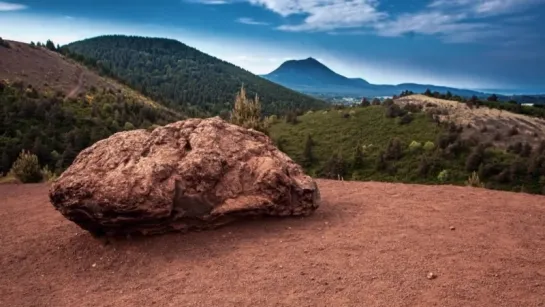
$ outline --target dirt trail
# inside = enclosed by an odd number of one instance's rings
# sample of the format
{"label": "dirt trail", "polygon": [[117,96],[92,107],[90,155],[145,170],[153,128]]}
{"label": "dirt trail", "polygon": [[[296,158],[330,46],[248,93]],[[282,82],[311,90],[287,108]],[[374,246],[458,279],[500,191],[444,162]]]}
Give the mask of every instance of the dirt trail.
{"label": "dirt trail", "polygon": [[[216,230],[189,234],[176,234],[116,241],[106,247],[53,210],[47,199],[46,185],[0,185],[0,306],[337,306],[545,306],[545,197],[462,187],[343,182],[319,180],[324,205],[313,215],[302,219],[268,219],[243,222]],[[427,280],[428,271],[437,274],[437,279]]]}
{"label": "dirt trail", "polygon": [[78,75],[78,84],[71,90],[67,96],[67,98],[72,98],[76,96],[79,93],[83,86],[84,75],[84,71],[80,68],[78,67],[77,71]]}

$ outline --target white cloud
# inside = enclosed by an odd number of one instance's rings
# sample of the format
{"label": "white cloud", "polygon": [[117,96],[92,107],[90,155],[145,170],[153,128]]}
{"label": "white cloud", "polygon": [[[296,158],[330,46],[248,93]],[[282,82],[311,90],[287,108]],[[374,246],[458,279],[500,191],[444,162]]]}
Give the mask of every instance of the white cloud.
{"label": "white cloud", "polygon": [[307,15],[302,23],[296,24],[286,24],[277,28],[281,30],[297,32],[302,31],[326,31],[343,28],[355,28],[369,25],[370,23],[378,21],[386,17],[388,14],[377,11],[378,0],[296,0],[292,1],[288,0],[248,0],[251,4],[263,6],[268,9],[284,17],[292,15]]}
{"label": "white cloud", "polygon": [[203,4],[208,5],[220,5],[226,4],[230,3],[226,0],[187,0],[186,2]]}
{"label": "white cloud", "polygon": [[[277,27],[278,30],[294,32],[325,32],[331,35],[358,35],[377,34],[383,36],[398,36],[408,33],[413,33],[429,35],[439,35],[449,42],[467,42],[488,37],[496,37],[500,26],[478,20],[486,17],[522,11],[533,5],[545,2],[545,0],[432,0],[418,12],[411,13],[391,14],[378,5],[386,0],[186,0],[203,3],[209,3],[220,2],[224,3],[247,2],[253,5],[263,7],[283,17],[297,16],[304,18],[299,23],[285,23]],[[237,22],[258,25],[266,24],[249,18],[240,18]]]}
{"label": "white cloud", "polygon": [[374,26],[380,35],[385,36],[398,36],[405,33],[414,32],[425,34],[433,34],[453,31],[460,30],[468,26],[457,22],[463,19],[463,15],[448,15],[438,12],[422,12],[424,13],[410,14],[405,14],[398,17],[397,19],[385,22],[379,23]]}
{"label": "white cloud", "polygon": [[269,25],[269,23],[265,22],[256,21],[251,18],[243,17],[236,20],[239,23],[251,25]]}
{"label": "white cloud", "polygon": [[433,0],[428,7],[433,8],[445,9],[448,8],[457,8],[462,9],[477,16],[483,16],[498,15],[506,13],[511,13],[525,9],[529,6],[545,2],[544,0]]}
{"label": "white cloud", "polygon": [[461,6],[469,4],[474,3],[479,0],[434,0],[427,6],[431,8],[444,7],[448,7]]}
{"label": "white cloud", "polygon": [[516,12],[525,9],[530,5],[545,2],[545,0],[434,0],[422,11],[410,14],[402,14],[393,19],[380,22],[373,25],[379,36],[398,36],[409,33],[414,33],[440,36],[444,42],[453,43],[464,43],[495,39],[505,39],[523,35],[526,30],[499,23],[494,23],[483,18],[490,16]]}
{"label": "white cloud", "polygon": [[26,5],[15,3],[6,2],[0,1],[0,11],[14,11],[23,10],[29,7],[26,6]]}

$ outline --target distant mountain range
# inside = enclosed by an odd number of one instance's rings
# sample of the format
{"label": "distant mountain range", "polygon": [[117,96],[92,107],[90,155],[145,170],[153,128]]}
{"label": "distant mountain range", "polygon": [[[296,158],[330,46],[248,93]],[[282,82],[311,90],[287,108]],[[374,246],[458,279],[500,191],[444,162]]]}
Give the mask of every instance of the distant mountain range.
{"label": "distant mountain range", "polygon": [[380,85],[372,84],[361,78],[348,78],[337,73],[315,59],[310,57],[302,60],[290,60],[285,62],[272,72],[261,77],[295,90],[305,93],[312,94],[321,94],[361,96],[369,97],[397,95],[406,90],[412,91],[416,93],[420,93],[424,92],[428,89],[442,93],[449,91],[454,95],[458,95],[466,97],[475,95],[481,97],[490,95],[483,92],[440,86],[409,83],[394,85]]}

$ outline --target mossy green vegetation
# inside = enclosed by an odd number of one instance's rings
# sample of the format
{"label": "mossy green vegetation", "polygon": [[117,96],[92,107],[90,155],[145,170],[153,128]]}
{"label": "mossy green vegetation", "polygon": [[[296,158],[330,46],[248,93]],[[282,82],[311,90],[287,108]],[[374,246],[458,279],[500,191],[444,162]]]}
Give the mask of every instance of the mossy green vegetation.
{"label": "mossy green vegetation", "polygon": [[[340,176],[347,180],[384,181],[431,184],[449,184],[483,186],[487,188],[535,193],[542,193],[545,180],[545,144],[532,148],[531,153],[522,155],[496,148],[491,144],[480,144],[479,140],[473,138],[465,139],[461,137],[463,127],[439,123],[425,112],[402,110],[397,116],[392,114],[390,106],[373,106],[339,107],[324,111],[310,112],[290,120],[277,121],[269,129],[269,133],[278,147],[303,166],[309,174],[318,177],[336,179]],[[399,120],[408,114],[413,119],[409,122]]]}

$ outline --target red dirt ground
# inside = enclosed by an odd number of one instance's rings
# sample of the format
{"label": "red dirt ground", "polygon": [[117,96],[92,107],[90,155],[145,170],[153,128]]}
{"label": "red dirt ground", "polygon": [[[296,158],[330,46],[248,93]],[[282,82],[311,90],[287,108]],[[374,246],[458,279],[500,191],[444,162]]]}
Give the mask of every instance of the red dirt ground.
{"label": "red dirt ground", "polygon": [[[0,185],[0,306],[340,306],[545,306],[545,197],[462,187],[319,181],[324,203],[314,215],[304,218],[256,220],[234,224],[214,231],[119,240],[105,246],[61,216],[48,202],[46,185]],[[425,278],[430,271],[438,277],[432,280]]]}

